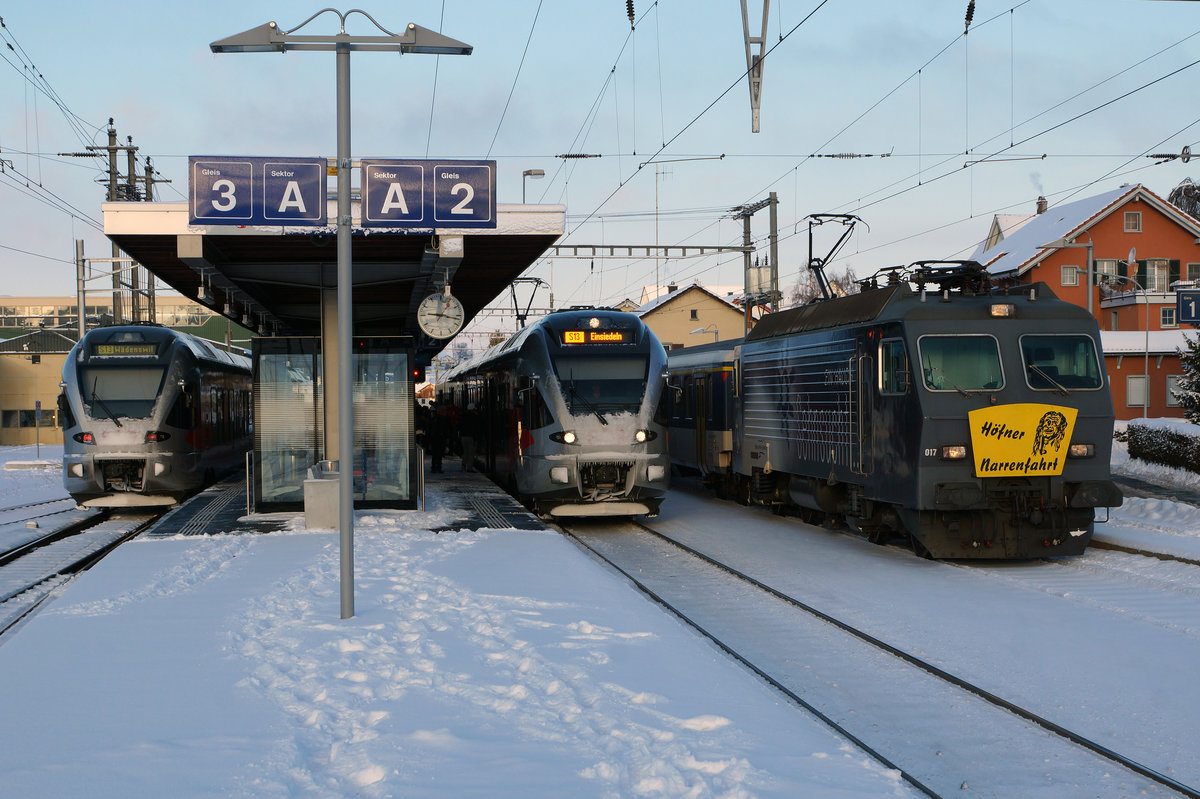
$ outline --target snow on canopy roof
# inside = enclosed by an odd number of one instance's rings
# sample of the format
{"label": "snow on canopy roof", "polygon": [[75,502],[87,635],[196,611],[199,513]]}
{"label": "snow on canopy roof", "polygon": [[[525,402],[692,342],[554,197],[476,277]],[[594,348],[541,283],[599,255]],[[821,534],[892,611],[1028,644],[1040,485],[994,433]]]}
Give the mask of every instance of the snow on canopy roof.
{"label": "snow on canopy roof", "polygon": [[1025,271],[1023,267],[1033,266],[1031,262],[1050,252],[1039,245],[1069,236],[1080,229],[1107,209],[1134,192],[1143,191],[1140,184],[1126,186],[1060,206],[1052,207],[1043,213],[1035,216],[975,259],[986,266],[991,275]]}
{"label": "snow on canopy roof", "polygon": [[[1101,344],[1105,355],[1139,355],[1147,352],[1147,338],[1146,331],[1101,331]],[[1193,338],[1197,335],[1197,331],[1173,330],[1151,330],[1149,334],[1149,351],[1151,355],[1173,354],[1178,350],[1186,350],[1186,340],[1191,332]]]}

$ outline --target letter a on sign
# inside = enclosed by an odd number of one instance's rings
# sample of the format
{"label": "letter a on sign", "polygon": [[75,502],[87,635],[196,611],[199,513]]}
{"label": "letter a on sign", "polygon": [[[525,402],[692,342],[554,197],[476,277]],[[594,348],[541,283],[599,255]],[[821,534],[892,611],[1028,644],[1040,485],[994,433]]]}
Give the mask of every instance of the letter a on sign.
{"label": "letter a on sign", "polygon": [[409,210],[400,183],[389,183],[389,187],[386,195],[380,210],[384,213],[394,210],[398,210],[405,215],[409,214]]}
{"label": "letter a on sign", "polygon": [[306,209],[298,182],[293,180],[287,182],[281,202],[278,210],[281,214],[286,209],[291,208],[295,209],[301,213],[306,213]]}

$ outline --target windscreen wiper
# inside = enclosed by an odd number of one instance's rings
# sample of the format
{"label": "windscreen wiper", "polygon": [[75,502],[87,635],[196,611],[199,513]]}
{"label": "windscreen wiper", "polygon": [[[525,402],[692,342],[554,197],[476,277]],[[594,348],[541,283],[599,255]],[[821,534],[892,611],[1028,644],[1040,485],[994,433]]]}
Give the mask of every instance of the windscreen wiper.
{"label": "windscreen wiper", "polygon": [[98,394],[96,390],[98,382],[98,376],[94,380],[91,395],[109,417],[115,423],[118,428],[122,426],[120,421],[105,402]]}
{"label": "windscreen wiper", "polygon": [[570,396],[582,404],[588,411],[592,413],[598,418],[602,425],[607,425],[608,421],[598,408],[585,397],[581,393],[577,392],[573,376],[570,385]]}
{"label": "windscreen wiper", "polygon": [[1047,373],[1036,365],[1029,363],[1029,369],[1035,372],[1055,387],[1056,392],[1063,396],[1070,396],[1070,391]]}

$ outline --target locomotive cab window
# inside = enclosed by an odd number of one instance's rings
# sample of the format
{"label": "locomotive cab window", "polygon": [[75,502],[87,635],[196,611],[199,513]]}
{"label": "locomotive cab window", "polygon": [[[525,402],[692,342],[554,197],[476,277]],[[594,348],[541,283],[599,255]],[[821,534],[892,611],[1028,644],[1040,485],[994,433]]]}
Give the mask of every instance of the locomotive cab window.
{"label": "locomotive cab window", "polygon": [[90,408],[92,416],[103,418],[146,418],[151,415],[162,383],[165,368],[151,368],[141,366],[134,368],[110,367],[79,367],[80,392],[83,400]]}
{"label": "locomotive cab window", "polygon": [[1094,341],[1090,336],[1065,334],[1061,335],[1025,335],[1020,338],[1023,363],[1028,384],[1032,389],[1058,391],[1074,389],[1100,389],[1104,384]]}
{"label": "locomotive cab window", "polygon": [[879,355],[880,373],[879,391],[884,394],[904,394],[907,390],[909,381],[908,376],[909,371],[907,355],[903,340],[899,339],[890,339],[881,342]]}
{"label": "locomotive cab window", "polygon": [[644,357],[560,357],[554,362],[563,396],[572,414],[585,414],[597,411],[608,412],[638,412],[644,395],[648,371],[648,359]]}
{"label": "locomotive cab window", "polygon": [[953,391],[992,390],[1001,388],[1004,384],[997,341],[990,335],[931,335],[920,338],[918,345],[924,385],[931,391]]}

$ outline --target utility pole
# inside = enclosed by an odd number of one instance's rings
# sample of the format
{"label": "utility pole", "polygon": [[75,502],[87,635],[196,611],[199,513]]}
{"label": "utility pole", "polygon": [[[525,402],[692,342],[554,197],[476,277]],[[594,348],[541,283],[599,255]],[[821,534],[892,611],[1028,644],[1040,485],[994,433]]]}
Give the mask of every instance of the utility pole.
{"label": "utility pole", "polygon": [[[778,286],[778,270],[777,195],[772,191],[766,199],[731,209],[730,214],[731,218],[741,218],[743,222],[743,234],[745,329],[748,333],[752,325],[752,307],[764,300],[771,311],[778,310],[781,297]],[[766,207],[770,207],[769,262],[769,280],[766,292],[762,290],[761,279],[751,278],[758,275],[758,271],[751,263],[752,242],[750,221],[753,214]]]}
{"label": "utility pole", "polygon": [[[100,151],[106,152],[108,157],[106,202],[152,200],[154,184],[171,181],[155,177],[151,163],[147,157],[144,176],[138,176],[136,166],[136,153],[138,148],[132,145],[132,136],[127,137],[126,145],[119,145],[113,119],[109,118],[107,146],[86,146],[87,152],[59,153],[60,156],[83,157],[100,157]],[[118,323],[127,318],[134,321],[155,321],[154,280],[147,275],[145,290],[141,285],[141,267],[131,260],[130,275],[128,286],[131,292],[130,316],[126,317],[123,308],[121,270],[117,266],[121,255],[115,242],[112,246],[113,265],[112,286],[112,306],[113,322]],[[123,176],[119,170],[117,157],[120,151],[125,151],[127,158],[127,169]],[[78,313],[82,320],[86,314],[82,302]],[[139,191],[139,184],[144,185],[144,191]],[[144,314],[142,304],[143,296],[145,300]]]}

